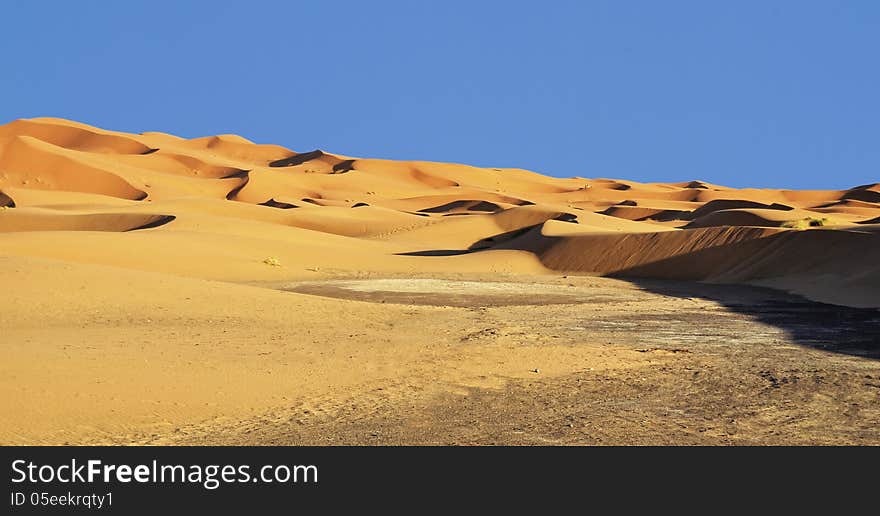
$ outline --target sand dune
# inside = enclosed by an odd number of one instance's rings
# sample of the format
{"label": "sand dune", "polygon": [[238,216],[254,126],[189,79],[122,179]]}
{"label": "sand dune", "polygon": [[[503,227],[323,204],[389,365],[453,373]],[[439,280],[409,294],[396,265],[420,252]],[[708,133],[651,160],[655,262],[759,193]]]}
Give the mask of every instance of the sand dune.
{"label": "sand dune", "polygon": [[79,213],[41,208],[18,208],[4,215],[0,221],[0,232],[55,231],[129,231],[160,226],[174,220],[173,216],[130,213]]}
{"label": "sand dune", "polygon": [[[756,209],[730,209],[713,211],[705,215],[696,218],[684,227],[689,228],[720,226],[747,226],[770,227],[779,227],[796,223],[801,220],[818,219],[823,217],[821,213],[805,210],[795,209],[787,210],[754,208]],[[827,220],[822,224],[827,226]]]}
{"label": "sand dune", "polygon": [[[696,180],[664,184],[605,178],[552,178],[525,170],[358,158],[316,150],[301,152],[228,134],[187,139],[159,132],[121,133],[60,119],[17,120],[0,128],[0,322],[2,348],[0,444],[180,444],[413,443],[428,435],[433,443],[707,443],[742,435],[741,443],[772,442],[794,420],[804,433],[778,442],[877,443],[876,415],[851,409],[876,400],[876,384],[863,381],[869,368],[846,353],[873,352],[862,342],[877,337],[875,308],[880,308],[880,184],[825,191],[735,189]],[[808,328],[771,318],[791,318],[792,296],[770,290],[689,282],[760,285],[859,310],[797,301],[812,319]],[[853,348],[836,357],[812,340],[827,324]],[[798,396],[766,384],[785,374],[806,379]],[[661,288],[650,287],[654,279],[689,280]],[[778,303],[771,315],[760,303]]]}
{"label": "sand dune", "polygon": [[277,145],[257,144],[239,136],[225,135],[186,139],[158,132],[127,134],[60,119],[17,120],[0,128],[0,254],[106,265],[223,280],[249,280],[312,277],[324,270],[548,273],[557,272],[761,284],[801,293],[813,299],[857,306],[880,306],[877,276],[880,241],[872,226],[880,221],[880,184],[869,184],[842,191],[734,189],[696,180],[665,184],[602,178],[554,178],[519,169],[482,168],[453,164],[354,158],[318,150],[298,152]]}

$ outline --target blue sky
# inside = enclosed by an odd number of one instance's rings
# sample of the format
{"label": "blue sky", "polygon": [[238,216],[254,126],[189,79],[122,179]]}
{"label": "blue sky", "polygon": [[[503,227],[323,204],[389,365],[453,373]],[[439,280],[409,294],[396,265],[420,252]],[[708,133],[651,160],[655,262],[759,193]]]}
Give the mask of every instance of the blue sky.
{"label": "blue sky", "polygon": [[556,176],[614,177],[644,181],[704,180],[733,186],[839,188],[880,181],[880,1],[600,1],[284,2],[42,1],[5,2],[0,23],[0,124],[19,117],[58,116],[129,133],[156,130],[190,137],[233,132],[262,143],[278,143],[300,152],[317,148],[355,156],[459,162],[485,166],[516,166]]}

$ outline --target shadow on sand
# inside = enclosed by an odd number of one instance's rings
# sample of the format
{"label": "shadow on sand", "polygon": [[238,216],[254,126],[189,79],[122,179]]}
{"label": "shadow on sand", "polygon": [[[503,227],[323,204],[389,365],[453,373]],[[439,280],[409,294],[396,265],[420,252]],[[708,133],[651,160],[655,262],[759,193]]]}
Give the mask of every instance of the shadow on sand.
{"label": "shadow on sand", "polygon": [[[698,280],[712,275],[720,265],[738,266],[740,256],[754,254],[759,248],[766,247],[768,238],[712,247],[632,267],[606,276],[628,281],[645,290],[662,295],[681,298],[703,298],[720,304],[732,312],[744,315],[754,320],[783,330],[796,344],[838,353],[875,359],[880,359],[880,310],[848,307],[815,302],[799,296],[772,289],[752,286],[702,283]],[[524,241],[520,237],[534,232],[540,225],[522,228],[485,238],[473,243],[466,249],[438,249],[399,253],[410,256],[450,256],[480,252],[491,248],[522,250],[536,253],[551,246],[556,239],[542,236]],[[816,236],[827,237],[823,244],[831,246],[840,235],[833,233],[823,233]],[[670,277],[675,279],[656,280],[652,277]],[[796,247],[791,252],[799,252]]]}
{"label": "shadow on sand", "polygon": [[[689,280],[663,280],[630,276],[624,273],[607,276],[630,282],[644,290],[665,296],[683,298],[701,298],[718,303],[731,312],[741,314],[753,320],[782,329],[795,344],[838,353],[880,360],[880,310],[848,307],[811,301],[803,297],[768,288],[740,285],[712,284]],[[399,253],[411,256],[450,256],[480,252],[480,249],[454,250],[437,249],[405,253]]]}
{"label": "shadow on sand", "polygon": [[802,297],[767,288],[748,286],[709,284],[699,282],[658,280],[620,276],[613,276],[631,283],[647,291],[666,296],[682,298],[700,298],[716,302],[732,312],[744,315],[754,320],[783,330],[796,344],[838,353],[880,360],[880,310],[853,308],[810,301]]}

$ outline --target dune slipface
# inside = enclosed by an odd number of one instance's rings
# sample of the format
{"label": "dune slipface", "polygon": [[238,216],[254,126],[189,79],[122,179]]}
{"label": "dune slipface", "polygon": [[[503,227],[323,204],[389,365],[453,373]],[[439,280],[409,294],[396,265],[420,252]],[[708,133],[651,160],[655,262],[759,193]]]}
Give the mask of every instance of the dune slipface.
{"label": "dune slipface", "polygon": [[[17,120],[0,128],[0,236],[5,254],[101,264],[217,279],[250,280],[300,277],[317,270],[544,273],[552,270],[574,273],[762,284],[797,292],[816,300],[860,306],[880,306],[876,265],[880,260],[880,186],[871,183],[840,191],[733,189],[698,181],[664,184],[643,184],[625,180],[547,177],[521,169],[476,168],[464,165],[351,158],[318,150],[300,153],[275,145],[260,145],[230,134],[187,140],[162,133],[125,134],[58,119]],[[265,268],[267,256],[275,257],[284,267]]]}

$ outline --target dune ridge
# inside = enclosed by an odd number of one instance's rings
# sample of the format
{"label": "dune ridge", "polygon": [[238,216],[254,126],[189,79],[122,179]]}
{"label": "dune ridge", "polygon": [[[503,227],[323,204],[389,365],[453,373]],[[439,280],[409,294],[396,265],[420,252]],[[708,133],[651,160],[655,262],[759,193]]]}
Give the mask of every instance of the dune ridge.
{"label": "dune ridge", "polygon": [[[803,190],[735,189],[696,180],[673,183],[645,183],[609,178],[553,178],[522,169],[477,167],[444,163],[353,158],[320,150],[297,152],[278,145],[258,144],[233,134],[186,139],[156,131],[130,135],[57,118],[37,118],[0,125],[0,255],[78,262],[231,281],[274,280],[321,277],[322,271],[567,273],[754,284],[795,292],[818,301],[862,307],[880,307],[880,183],[861,185],[845,190]],[[268,267],[269,256],[279,264]]]}

